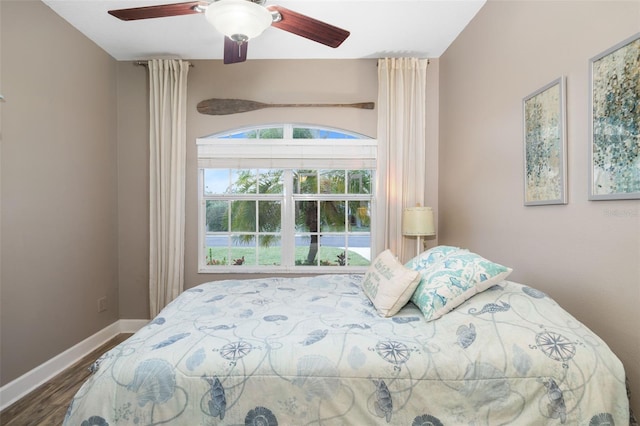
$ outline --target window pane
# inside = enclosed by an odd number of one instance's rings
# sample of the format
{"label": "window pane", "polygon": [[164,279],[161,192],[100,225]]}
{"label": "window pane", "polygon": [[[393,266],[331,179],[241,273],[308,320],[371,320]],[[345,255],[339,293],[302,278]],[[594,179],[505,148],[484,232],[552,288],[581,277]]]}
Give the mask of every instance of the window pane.
{"label": "window pane", "polygon": [[255,139],[257,132],[254,130],[244,130],[239,132],[225,133],[219,133],[207,136],[207,138],[216,139]]}
{"label": "window pane", "polygon": [[305,128],[294,127],[293,130],[293,138],[296,139],[311,139],[315,138],[313,129]]}
{"label": "window pane", "polygon": [[218,266],[224,266],[228,265],[230,239],[228,235],[206,235],[206,241],[205,260],[207,265]]}
{"label": "window pane", "polygon": [[216,134],[209,136],[210,138],[219,139],[283,139],[283,125],[278,127],[272,127],[257,129],[256,128],[235,132]]}
{"label": "window pane", "polygon": [[272,170],[258,170],[259,178],[259,183],[258,192],[262,194],[283,194],[283,180],[282,182],[284,171],[281,169],[274,169]]}
{"label": "window pane", "polygon": [[295,221],[297,230],[303,232],[317,232],[318,230],[317,201],[296,201],[295,210]]}
{"label": "window pane", "polygon": [[255,257],[255,236],[248,234],[236,234],[231,237],[232,244],[231,249],[231,265],[241,266],[242,265],[255,265],[256,258]]}
{"label": "window pane", "polygon": [[278,128],[274,128],[260,129],[259,132],[259,139],[283,139],[283,127],[276,127]]}
{"label": "window pane", "polygon": [[317,265],[318,261],[317,257],[318,249],[318,234],[313,234],[311,235],[296,235],[295,242],[295,265]]}
{"label": "window pane", "polygon": [[205,264],[209,266],[227,266],[227,261],[225,254],[224,256],[225,250],[218,250],[211,248],[207,248],[207,252]]}
{"label": "window pane", "polygon": [[256,201],[231,201],[231,231],[236,232],[256,232]]}
{"label": "window pane", "polygon": [[228,206],[228,202],[222,201],[206,200],[206,232],[224,232],[228,231],[228,215],[229,211]]}
{"label": "window pane", "polygon": [[308,128],[298,127],[293,127],[293,138],[296,139],[358,139],[355,135],[346,134],[335,130],[325,129]]}
{"label": "window pane", "polygon": [[371,194],[371,170],[353,170],[348,172],[348,192],[352,194]]}
{"label": "window pane", "polygon": [[231,193],[240,194],[255,194],[257,190],[257,179],[256,170],[248,169],[243,170],[231,170],[231,175],[232,183],[230,191]]}
{"label": "window pane", "polygon": [[229,235],[225,234],[207,234],[205,238],[205,243],[208,248],[215,248],[213,249],[221,248],[225,250],[230,244]]}
{"label": "window pane", "polygon": [[318,190],[317,185],[317,172],[314,170],[294,170],[294,193],[299,194],[316,194]]}
{"label": "window pane", "polygon": [[259,235],[258,258],[258,265],[281,265],[282,251],[281,246],[280,237],[275,235]]}
{"label": "window pane", "polygon": [[296,251],[295,252],[295,260],[297,265],[317,265],[318,239],[318,224],[317,201],[296,201],[295,216],[296,228],[300,233],[296,235],[295,242]]}
{"label": "window pane", "polygon": [[349,230],[352,232],[370,232],[370,201],[349,201]]}
{"label": "window pane", "polygon": [[320,232],[343,232],[346,230],[345,223],[345,202],[341,201],[321,201],[320,206]]}
{"label": "window pane", "polygon": [[255,130],[246,130],[248,131],[243,131],[235,133],[225,134],[227,135],[221,135],[217,136],[213,135],[215,138],[226,139],[255,139],[257,136],[257,131]]}
{"label": "window pane", "polygon": [[346,234],[321,234],[320,239],[320,245],[322,248],[331,249],[333,254],[332,261],[335,261],[335,256],[339,254],[343,250],[346,245]]}
{"label": "window pane", "polygon": [[349,249],[348,254],[348,264],[352,266],[368,266],[371,261],[371,238],[370,234],[354,235],[353,234],[348,236],[348,245]]}
{"label": "window pane", "polygon": [[223,194],[228,191],[230,181],[229,176],[229,169],[204,169],[204,195]]}
{"label": "window pane", "polygon": [[345,170],[320,170],[320,193],[327,194],[345,194]]}
{"label": "window pane", "polygon": [[258,201],[259,211],[259,223],[258,230],[261,232],[279,232],[281,229],[281,201]]}
{"label": "window pane", "polygon": [[324,237],[320,246],[320,251],[319,255],[320,259],[320,266],[345,266],[347,263],[347,256],[344,248],[338,247],[332,247],[324,245]]}

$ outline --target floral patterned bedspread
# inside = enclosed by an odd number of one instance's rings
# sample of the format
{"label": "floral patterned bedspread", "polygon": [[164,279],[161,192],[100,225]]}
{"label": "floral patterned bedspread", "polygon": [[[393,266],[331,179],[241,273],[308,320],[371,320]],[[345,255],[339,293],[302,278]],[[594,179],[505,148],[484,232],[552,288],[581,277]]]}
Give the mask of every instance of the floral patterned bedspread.
{"label": "floral patterned bedspread", "polygon": [[65,425],[309,425],[433,425],[456,424],[480,425],[515,424],[586,425],[625,424],[630,420],[623,367],[604,342],[542,292],[507,280],[476,296],[436,321],[427,322],[411,302],[392,318],[381,318],[360,288],[363,275],[326,275],[316,277],[213,281],[185,291],[139,332],[100,358],[92,367],[94,372],[72,400],[65,421]]}

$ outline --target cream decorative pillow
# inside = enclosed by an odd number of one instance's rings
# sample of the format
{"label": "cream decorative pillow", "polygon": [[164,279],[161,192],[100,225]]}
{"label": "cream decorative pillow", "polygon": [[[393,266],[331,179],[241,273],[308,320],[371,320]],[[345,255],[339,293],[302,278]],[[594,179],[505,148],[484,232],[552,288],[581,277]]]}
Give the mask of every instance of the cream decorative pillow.
{"label": "cream decorative pillow", "polygon": [[421,275],[421,280],[410,300],[419,307],[427,321],[434,320],[449,312],[477,293],[481,292],[502,281],[511,273],[512,269],[490,261],[474,253],[463,249],[453,251],[432,264],[417,266]]}
{"label": "cream decorative pillow", "polygon": [[409,300],[420,281],[421,276],[419,272],[405,267],[397,259],[389,250],[385,250],[377,256],[371,264],[366,273],[362,284],[363,290],[375,306],[379,314],[385,317],[390,317],[399,311]]}

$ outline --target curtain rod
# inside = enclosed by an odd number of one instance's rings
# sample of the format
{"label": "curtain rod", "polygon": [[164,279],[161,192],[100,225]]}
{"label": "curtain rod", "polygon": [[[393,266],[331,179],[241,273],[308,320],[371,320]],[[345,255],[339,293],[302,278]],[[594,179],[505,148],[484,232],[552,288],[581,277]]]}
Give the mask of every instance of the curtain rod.
{"label": "curtain rod", "polygon": [[[134,65],[138,66],[142,66],[147,67],[148,65],[148,61],[133,61]],[[189,67],[195,67],[195,65],[191,63],[189,63]]]}
{"label": "curtain rod", "polygon": [[[148,65],[148,61],[133,61],[134,65],[138,66],[142,66],[147,67]],[[189,67],[194,67],[196,66],[192,63],[189,63]],[[427,64],[429,64],[431,63],[430,58],[427,58]],[[377,67],[377,62],[376,65]]]}
{"label": "curtain rod", "polygon": [[[427,60],[427,64],[431,64],[431,58],[417,58],[420,59],[425,59]],[[383,59],[396,59],[401,57],[390,57],[388,58],[378,58],[378,60]],[[378,66],[378,62],[376,62],[376,66]]]}

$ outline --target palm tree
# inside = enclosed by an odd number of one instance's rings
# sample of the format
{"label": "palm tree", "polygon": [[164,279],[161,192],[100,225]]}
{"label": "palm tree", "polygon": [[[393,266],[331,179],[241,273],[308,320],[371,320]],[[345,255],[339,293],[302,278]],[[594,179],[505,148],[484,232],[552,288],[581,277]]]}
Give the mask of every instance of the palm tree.
{"label": "palm tree", "polygon": [[[276,233],[280,231],[281,204],[276,201],[248,201],[236,200],[231,203],[231,231],[244,232],[256,232],[256,205],[258,212],[258,232],[267,232]],[[256,193],[256,187],[261,194],[282,193],[282,178],[283,170],[273,169],[260,174],[259,178],[250,170],[240,170],[236,180],[232,186],[232,192],[237,193]],[[260,239],[260,244],[265,247],[269,247],[279,241],[279,236],[271,234],[263,234]],[[253,243],[253,235],[244,234],[237,237],[240,242],[247,243]]]}

